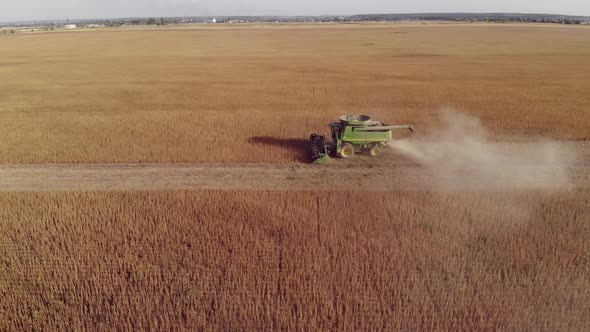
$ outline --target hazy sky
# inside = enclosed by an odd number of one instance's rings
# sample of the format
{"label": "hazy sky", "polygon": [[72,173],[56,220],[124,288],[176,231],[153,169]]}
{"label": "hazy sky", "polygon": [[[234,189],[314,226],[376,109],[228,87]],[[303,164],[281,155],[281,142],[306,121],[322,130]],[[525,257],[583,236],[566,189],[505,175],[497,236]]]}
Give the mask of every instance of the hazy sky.
{"label": "hazy sky", "polygon": [[428,12],[502,12],[545,13],[579,15],[590,15],[590,0],[419,0],[251,0],[0,0],[0,21],[13,21],[75,18],[104,18],[158,16],[204,16],[227,15],[311,15],[334,14],[340,15],[370,13],[405,13]]}

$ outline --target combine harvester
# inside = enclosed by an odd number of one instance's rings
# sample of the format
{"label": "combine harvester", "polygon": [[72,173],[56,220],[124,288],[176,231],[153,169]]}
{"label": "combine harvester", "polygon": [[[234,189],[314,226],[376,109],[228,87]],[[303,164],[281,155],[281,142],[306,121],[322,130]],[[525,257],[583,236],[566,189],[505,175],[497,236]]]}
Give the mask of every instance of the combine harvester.
{"label": "combine harvester", "polygon": [[380,153],[381,149],[387,146],[387,143],[393,139],[392,130],[398,130],[407,129],[413,132],[414,128],[410,125],[387,125],[377,121],[373,121],[368,115],[343,115],[338,122],[330,123],[332,138],[331,144],[327,144],[325,135],[312,134],[310,138],[313,158],[315,163],[319,164],[324,163],[330,160],[330,154],[337,155],[343,158],[349,158],[353,157],[355,153],[366,151],[372,156],[376,156]]}

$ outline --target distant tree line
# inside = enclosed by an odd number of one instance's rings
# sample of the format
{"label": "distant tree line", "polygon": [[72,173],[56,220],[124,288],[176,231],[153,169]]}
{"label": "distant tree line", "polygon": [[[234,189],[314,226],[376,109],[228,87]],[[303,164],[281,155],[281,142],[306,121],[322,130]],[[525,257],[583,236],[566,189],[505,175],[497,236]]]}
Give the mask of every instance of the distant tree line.
{"label": "distant tree line", "polygon": [[[327,15],[323,16],[224,16],[216,17],[216,23],[287,23],[291,22],[298,23],[328,22],[345,23],[372,21],[382,22],[395,21],[445,21],[468,22],[495,22],[502,23],[511,22],[534,23],[579,24],[590,22],[590,17],[538,14],[471,14],[467,13],[447,14],[438,14],[375,14],[344,16]],[[158,19],[152,17],[148,18],[144,18],[122,19],[114,21],[106,21],[96,22],[109,26],[132,25],[158,25],[192,23],[207,23],[212,21],[213,17],[186,17],[162,18]]]}
{"label": "distant tree line", "polygon": [[172,23],[178,23],[178,21],[173,19],[166,19],[162,17],[158,19],[151,17],[149,18],[125,20],[120,20],[112,22],[111,21],[107,21],[103,23],[107,26],[118,26],[127,24],[134,25],[166,25]]}
{"label": "distant tree line", "polygon": [[363,21],[448,21],[471,22],[489,22],[506,23],[510,22],[533,23],[577,24],[581,24],[586,22],[590,22],[590,17],[541,14],[492,14],[446,13],[438,14],[378,14],[356,15],[347,17],[346,21],[362,22]]}
{"label": "distant tree line", "polygon": [[[495,22],[499,23],[512,22],[535,23],[574,24],[590,24],[590,17],[582,16],[576,16],[541,14],[497,13],[480,14],[470,13],[427,13],[423,14],[370,14],[346,16],[329,15],[319,16],[228,16],[206,17],[162,17],[158,19],[153,17],[143,18],[133,18],[86,20],[70,21],[74,24],[99,24],[109,27],[116,27],[126,25],[150,25],[161,26],[169,24],[202,23],[212,23],[214,18],[217,23],[287,23],[291,22],[300,23],[326,22],[345,23],[350,23],[372,21],[382,22],[397,21],[445,21],[468,22]],[[46,27],[64,24],[50,21],[43,22],[29,22],[7,25],[0,24],[0,27]]]}

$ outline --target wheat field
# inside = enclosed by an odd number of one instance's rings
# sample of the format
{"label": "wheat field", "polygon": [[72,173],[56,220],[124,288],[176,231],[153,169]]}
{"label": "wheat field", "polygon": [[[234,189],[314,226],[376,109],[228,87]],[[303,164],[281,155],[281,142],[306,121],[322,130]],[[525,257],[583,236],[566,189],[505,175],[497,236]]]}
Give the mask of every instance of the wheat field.
{"label": "wheat field", "polygon": [[83,193],[6,193],[0,195],[0,329],[5,330],[154,330],[212,329],[223,330],[586,330],[590,324],[590,245],[590,203],[588,189],[562,192],[537,191],[500,194],[373,193],[349,191],[317,192],[235,191]]}
{"label": "wheat field", "polygon": [[0,35],[0,163],[165,162],[292,162],[301,160],[305,143],[311,132],[328,132],[327,124],[345,113],[364,113],[388,123],[411,123],[422,132],[437,124],[432,120],[440,108],[448,106],[481,118],[485,126],[501,136],[538,136],[560,139],[588,139],[590,130],[590,85],[586,68],[590,67],[590,29],[583,27],[477,25],[415,26],[377,24],[373,25],[294,25],[226,27],[218,28],[114,30]]}
{"label": "wheat field", "polygon": [[[345,113],[367,113],[384,122],[415,125],[418,136],[436,132],[442,108],[449,107],[480,121],[490,135],[469,146],[485,161],[491,156],[481,149],[495,141],[589,140],[590,136],[590,43],[590,28],[540,25],[426,24],[297,25],[293,24],[144,28],[0,35],[0,175],[11,188],[0,188],[0,330],[313,330],[355,331],[374,330],[507,330],[581,331],[590,330],[590,200],[587,144],[559,144],[581,158],[562,161],[552,149],[538,151],[551,161],[548,166],[522,155],[507,161],[524,162],[530,179],[538,168],[564,172],[564,186],[533,187],[503,186],[427,187],[417,180],[439,179],[439,158],[429,168],[392,152],[378,160],[367,158],[321,166],[300,164],[310,161],[307,139],[312,132],[328,132],[327,124]],[[172,173],[176,162],[199,163],[199,167],[217,167],[214,172]],[[486,179],[468,178],[472,181],[500,183],[505,171],[493,162]],[[208,174],[215,174],[228,190],[200,188]],[[70,188],[42,185],[77,174]],[[469,182],[460,166],[451,181]],[[177,185],[165,191],[160,173]],[[241,169],[251,185],[226,182],[242,178]],[[473,157],[469,152],[460,154],[466,163]],[[515,172],[507,182],[519,182]],[[128,164],[155,162],[152,166]]]}

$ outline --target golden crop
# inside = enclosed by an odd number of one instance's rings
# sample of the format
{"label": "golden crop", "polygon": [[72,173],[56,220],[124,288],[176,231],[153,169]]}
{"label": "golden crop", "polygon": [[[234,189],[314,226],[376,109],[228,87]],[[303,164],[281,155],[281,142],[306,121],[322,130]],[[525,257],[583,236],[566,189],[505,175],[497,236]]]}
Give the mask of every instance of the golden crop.
{"label": "golden crop", "polygon": [[518,26],[464,26],[342,25],[305,26],[280,26],[146,30],[117,30],[5,35],[0,40],[0,163],[94,162],[288,162],[305,160],[307,145],[305,141],[311,132],[326,132],[328,123],[347,113],[369,114],[384,122],[415,124],[422,133],[439,108],[447,106],[476,115],[494,132],[499,134],[544,136],[561,139],[587,139],[590,131],[590,85],[586,68],[590,68],[590,29],[522,25]]}
{"label": "golden crop", "polygon": [[413,193],[228,191],[104,193],[0,193],[0,330],[157,329],[170,330],[207,328],[225,330],[457,330],[507,329],[512,330],[586,330],[590,324],[590,265],[589,190],[565,192],[526,192],[507,194],[455,194]]}
{"label": "golden crop", "polygon": [[[9,330],[381,330],[589,330],[590,318],[590,193],[589,188],[491,193],[382,192],[337,190],[291,190],[276,180],[278,190],[209,190],[181,191],[0,193],[0,330]],[[205,162],[258,162],[281,163],[309,161],[307,138],[311,132],[327,132],[327,124],[345,113],[367,113],[384,122],[414,124],[421,133],[430,131],[439,108],[449,106],[477,117],[497,137],[588,139],[590,130],[590,82],[586,68],[590,68],[589,28],[516,25],[290,25],[81,31],[65,33],[21,33],[0,36],[0,163]]]}

